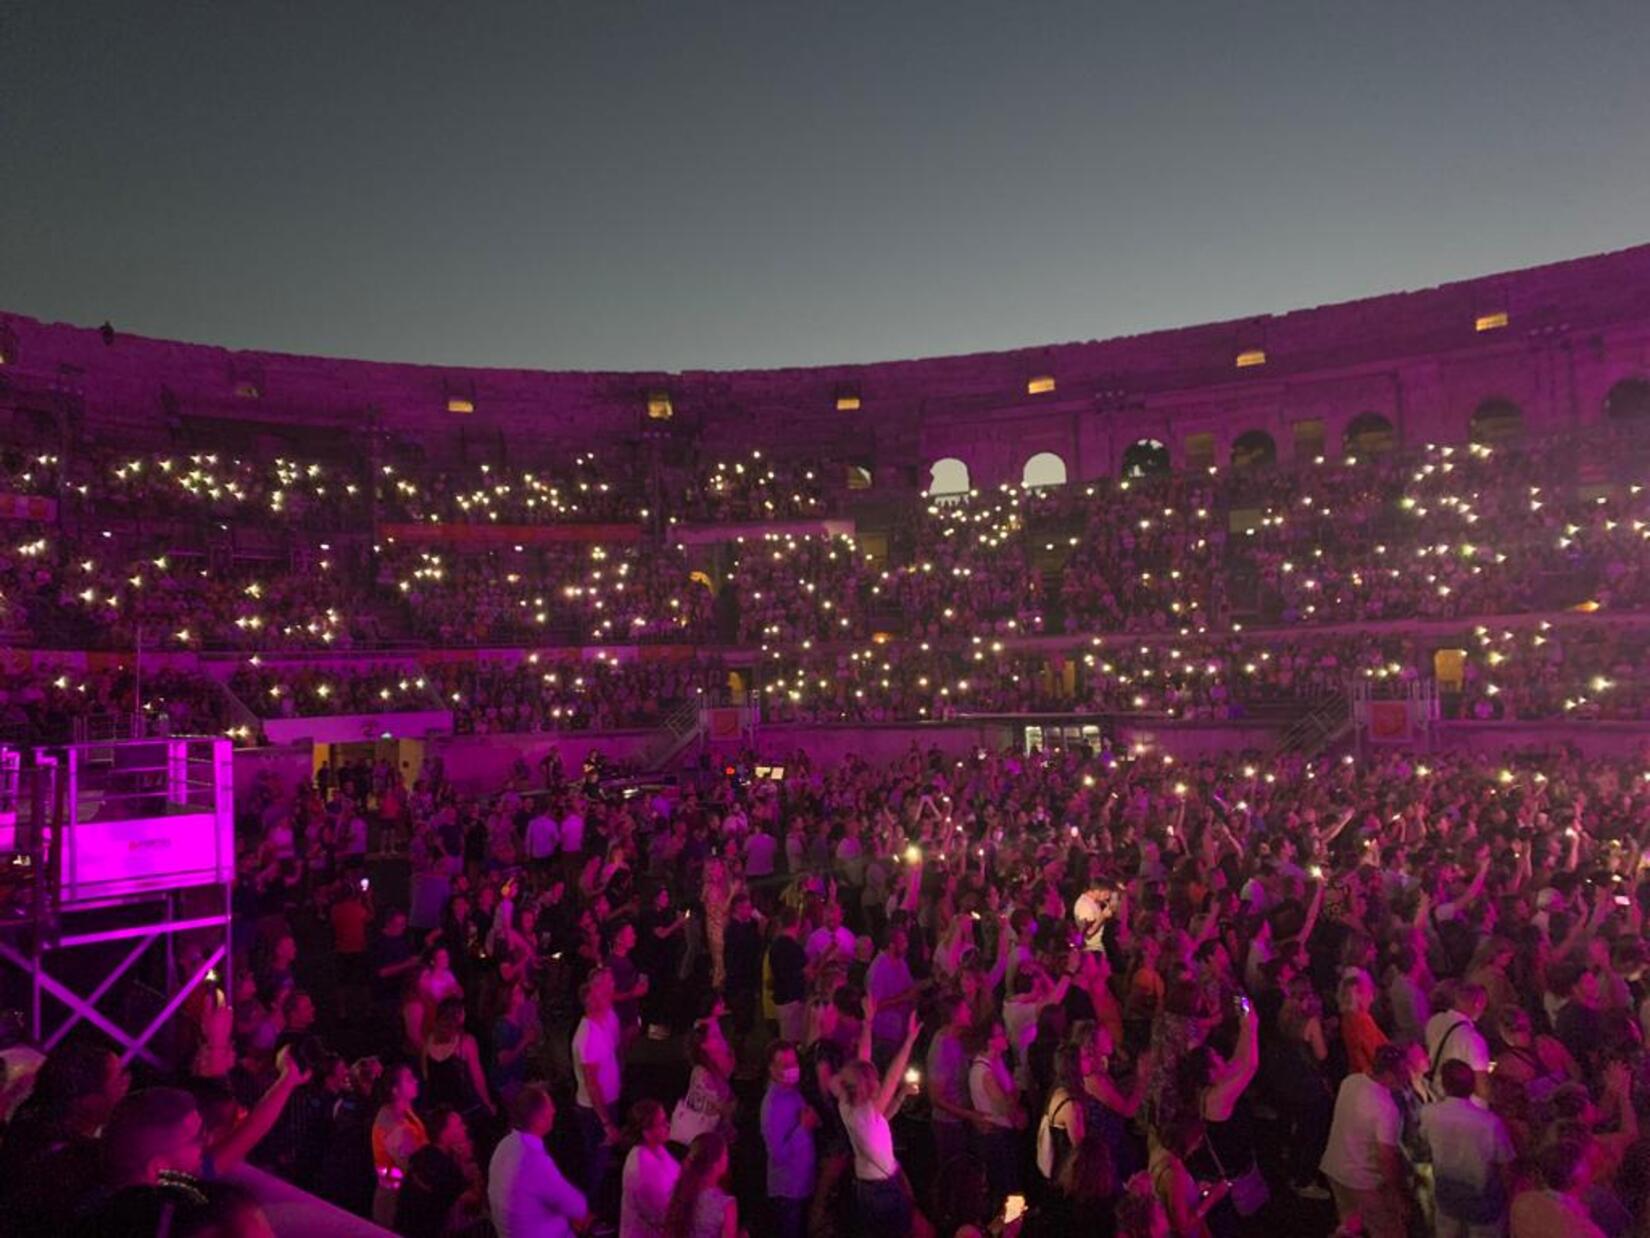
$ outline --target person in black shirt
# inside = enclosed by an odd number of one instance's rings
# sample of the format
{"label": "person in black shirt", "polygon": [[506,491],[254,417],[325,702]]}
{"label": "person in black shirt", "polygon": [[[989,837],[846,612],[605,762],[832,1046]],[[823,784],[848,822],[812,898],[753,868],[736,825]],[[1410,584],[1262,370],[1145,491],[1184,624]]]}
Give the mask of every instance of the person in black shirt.
{"label": "person in black shirt", "polygon": [[776,934],[769,948],[768,961],[772,999],[776,1012],[780,1038],[801,1044],[805,1032],[806,954],[799,940],[799,918],[795,909],[787,907],[778,914]]}
{"label": "person in black shirt", "polygon": [[847,1063],[849,1054],[839,1043],[830,1039],[818,1039],[801,1053],[801,1090],[804,1098],[819,1116],[820,1122],[814,1137],[818,1160],[816,1190],[810,1209],[809,1232],[815,1232],[822,1228],[829,1213],[836,1203],[837,1188],[845,1176],[851,1176],[852,1154],[850,1141],[838,1106],[832,1094],[832,1085],[836,1075]]}
{"label": "person in black shirt", "polygon": [[349,1069],[349,1088],[339,1097],[331,1114],[330,1136],[323,1150],[324,1155],[318,1188],[321,1197],[359,1216],[370,1215],[376,1182],[370,1135],[371,1125],[377,1110],[373,1097],[383,1068],[377,1058],[362,1058]]}
{"label": "person in black shirt", "polygon": [[325,1156],[333,1138],[335,1117],[339,1101],[350,1091],[351,1079],[348,1063],[339,1055],[327,1053],[315,1066],[312,1078],[294,1091],[273,1128],[255,1150],[252,1159],[306,1190],[314,1191],[320,1181]]}
{"label": "person in black shirt", "polygon": [[639,1031],[641,1005],[650,987],[649,976],[639,968],[633,953],[638,939],[635,925],[624,919],[609,930],[610,945],[605,964],[614,977],[615,994],[613,1007],[628,1044]]}
{"label": "person in black shirt", "polygon": [[740,893],[733,901],[730,920],[726,928],[724,950],[726,970],[726,998],[738,1032],[748,1032],[753,1025],[762,969],[762,928],[748,893]]}
{"label": "person in black shirt", "polygon": [[467,1128],[460,1114],[447,1106],[432,1110],[426,1125],[431,1141],[412,1155],[397,1199],[394,1220],[394,1231],[405,1238],[434,1238],[460,1231],[478,1210],[481,1190]]}
{"label": "person in black shirt", "polygon": [[62,1235],[73,1210],[82,1203],[94,1188],[102,1166],[97,1135],[129,1088],[130,1077],[113,1052],[88,1042],[73,1041],[55,1049],[40,1067],[33,1092],[8,1124],[0,1128],[0,1203],[8,1235]]}
{"label": "person in black shirt", "polygon": [[401,908],[390,908],[385,915],[380,933],[369,949],[369,963],[375,1004],[393,1008],[398,1001],[406,980],[418,968],[418,956],[408,935],[408,916]]}
{"label": "person in black shirt", "polygon": [[642,1011],[650,1039],[661,1040],[668,1038],[676,1007],[677,977],[685,947],[683,931],[685,922],[672,905],[668,886],[661,885],[641,914],[637,926],[636,962],[649,980],[648,990],[642,1002]]}

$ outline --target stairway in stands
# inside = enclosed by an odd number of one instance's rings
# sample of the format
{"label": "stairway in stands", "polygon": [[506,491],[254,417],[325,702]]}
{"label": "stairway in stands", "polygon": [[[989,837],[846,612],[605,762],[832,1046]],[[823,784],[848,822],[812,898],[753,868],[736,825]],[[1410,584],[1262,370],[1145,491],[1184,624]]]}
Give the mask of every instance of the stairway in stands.
{"label": "stairway in stands", "polygon": [[697,700],[687,700],[678,704],[667,713],[645,751],[641,764],[646,771],[656,773],[662,771],[699,737],[704,727],[703,713]]}
{"label": "stairway in stands", "polygon": [[1314,703],[1298,717],[1281,738],[1273,751],[1274,756],[1301,756],[1309,759],[1319,755],[1350,737],[1353,729],[1352,713],[1347,696],[1341,691]]}

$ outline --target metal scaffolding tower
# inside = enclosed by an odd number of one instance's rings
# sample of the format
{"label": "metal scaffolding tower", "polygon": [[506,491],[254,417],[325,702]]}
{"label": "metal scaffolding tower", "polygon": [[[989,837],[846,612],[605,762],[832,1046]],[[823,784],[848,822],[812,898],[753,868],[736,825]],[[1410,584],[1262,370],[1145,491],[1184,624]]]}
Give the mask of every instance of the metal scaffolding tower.
{"label": "metal scaffolding tower", "polygon": [[205,982],[229,985],[231,894],[235,871],[231,745],[225,739],[161,738],[74,744],[33,750],[0,749],[0,984],[9,998],[26,1000],[34,1041],[48,1052],[82,1024],[96,1028],[114,1042],[123,1060],[166,1065],[156,1043],[184,1002]]}

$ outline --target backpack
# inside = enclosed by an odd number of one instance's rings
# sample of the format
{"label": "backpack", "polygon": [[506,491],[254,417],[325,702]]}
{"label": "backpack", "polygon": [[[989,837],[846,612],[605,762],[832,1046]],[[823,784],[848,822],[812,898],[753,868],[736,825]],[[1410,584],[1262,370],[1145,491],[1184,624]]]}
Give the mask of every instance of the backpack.
{"label": "backpack", "polygon": [[1051,1110],[1046,1107],[1039,1123],[1036,1141],[1036,1164],[1039,1171],[1045,1179],[1052,1179],[1056,1170],[1055,1128],[1052,1119],[1072,1101],[1069,1093],[1062,1102]]}

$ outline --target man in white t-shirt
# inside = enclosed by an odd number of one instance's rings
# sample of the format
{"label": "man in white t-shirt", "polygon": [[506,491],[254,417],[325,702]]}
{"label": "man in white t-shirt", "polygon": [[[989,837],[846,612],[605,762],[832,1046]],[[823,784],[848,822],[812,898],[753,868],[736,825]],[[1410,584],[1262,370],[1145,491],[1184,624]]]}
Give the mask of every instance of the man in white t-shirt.
{"label": "man in white t-shirt", "polygon": [[1437,1231],[1440,1238],[1485,1238],[1505,1232],[1508,1207],[1507,1172],[1514,1155],[1507,1129],[1499,1116],[1471,1102],[1476,1088],[1475,1071],[1463,1060],[1449,1059],[1438,1074],[1446,1098],[1423,1107],[1419,1126],[1430,1150],[1434,1172]]}
{"label": "man in white t-shirt", "polygon": [[1434,1086],[1434,1094],[1441,1094],[1436,1084],[1444,1062],[1455,1060],[1464,1061],[1474,1072],[1477,1083],[1476,1096],[1483,1101],[1489,1096],[1489,1071],[1491,1059],[1487,1043],[1475,1024],[1487,1008],[1487,992],[1481,985],[1463,982],[1457,989],[1452,1007],[1431,1017],[1425,1027],[1425,1043],[1431,1065],[1429,1080]]}
{"label": "man in white t-shirt", "polygon": [[577,804],[573,803],[569,805],[559,824],[559,847],[564,855],[576,858],[581,855],[584,847],[585,819],[579,810]]}
{"label": "man in white t-shirt", "polygon": [[843,925],[843,910],[839,902],[833,901],[826,904],[824,923],[810,934],[805,945],[806,960],[811,964],[818,962],[834,944],[838,959],[847,962],[853,960],[857,943],[854,934]]}
{"label": "man in white t-shirt", "polygon": [[1384,1045],[1376,1050],[1369,1073],[1348,1075],[1341,1084],[1335,1103],[1332,1123],[1320,1168],[1330,1184],[1341,1223],[1358,1215],[1368,1238],[1404,1238],[1406,1210],[1403,1161],[1401,1151],[1402,1119],[1392,1092],[1404,1079],[1403,1051],[1397,1045]]}
{"label": "man in white t-shirt", "polygon": [[860,829],[857,821],[850,821],[843,827],[844,833],[835,850],[835,863],[844,883],[852,889],[859,890],[865,883],[866,860],[863,846],[860,839]]}
{"label": "man in white t-shirt", "polygon": [[612,1151],[619,1134],[617,1113],[622,1087],[621,1065],[622,1027],[613,1005],[614,983],[612,972],[600,967],[591,972],[581,991],[584,1013],[574,1033],[572,1047],[575,1072],[575,1114],[584,1152],[584,1179],[581,1184],[589,1199],[601,1199],[601,1187],[611,1164]]}
{"label": "man in white t-shirt", "polygon": [[528,823],[526,839],[528,858],[536,864],[545,864],[553,858],[557,850],[560,834],[559,823],[547,804]]}
{"label": "man in white t-shirt", "polygon": [[[1095,886],[1086,890],[1076,898],[1073,907],[1073,917],[1083,935],[1083,949],[1091,951],[1104,950],[1103,931],[1106,922],[1114,916],[1119,892],[1108,886]],[[1013,979],[1012,973],[1009,977],[1010,984]]]}

